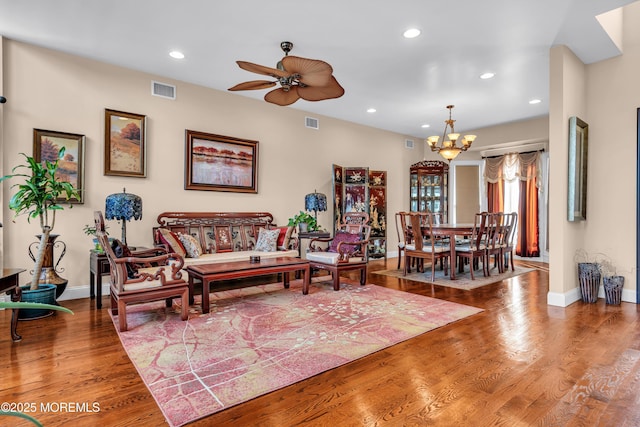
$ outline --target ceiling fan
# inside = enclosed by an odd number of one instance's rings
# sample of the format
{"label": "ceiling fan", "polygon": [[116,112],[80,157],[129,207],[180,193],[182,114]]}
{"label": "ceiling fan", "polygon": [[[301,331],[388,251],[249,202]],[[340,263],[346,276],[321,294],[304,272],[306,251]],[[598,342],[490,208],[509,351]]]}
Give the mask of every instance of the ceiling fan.
{"label": "ceiling fan", "polygon": [[280,83],[280,87],[267,93],[264,98],[268,102],[283,106],[289,105],[301,98],[308,101],[317,101],[341,97],[345,92],[332,74],[333,70],[330,64],[323,61],[288,55],[293,47],[293,43],[284,40],[280,45],[286,56],[276,64],[276,69],[244,61],[236,61],[240,68],[248,71],[273,77],[277,81],[257,80],[243,82],[228,89],[229,91],[256,90],[270,88]]}

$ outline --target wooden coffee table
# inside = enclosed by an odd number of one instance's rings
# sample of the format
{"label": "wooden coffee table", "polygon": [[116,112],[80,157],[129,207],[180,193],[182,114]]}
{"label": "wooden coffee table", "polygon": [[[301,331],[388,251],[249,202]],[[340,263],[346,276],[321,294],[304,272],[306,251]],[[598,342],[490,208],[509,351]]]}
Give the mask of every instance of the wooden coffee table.
{"label": "wooden coffee table", "polygon": [[216,281],[265,275],[279,273],[283,273],[283,280],[284,288],[289,288],[289,272],[303,271],[303,285],[302,292],[304,295],[308,294],[310,278],[310,269],[308,261],[292,257],[280,257],[276,258],[263,259],[259,262],[253,263],[248,261],[240,261],[216,263],[193,265],[187,267],[186,270],[189,276],[189,289],[191,302],[193,302],[194,279],[202,281],[202,313],[208,313],[210,309],[209,294],[211,283]]}

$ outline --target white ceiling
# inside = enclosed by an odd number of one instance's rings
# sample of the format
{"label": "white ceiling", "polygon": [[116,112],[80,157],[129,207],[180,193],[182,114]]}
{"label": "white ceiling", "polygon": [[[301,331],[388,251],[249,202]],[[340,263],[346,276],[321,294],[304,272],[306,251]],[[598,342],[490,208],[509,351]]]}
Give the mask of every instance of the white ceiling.
{"label": "white ceiling", "polygon": [[[443,132],[447,104],[456,104],[453,114],[458,132],[548,114],[548,86],[549,48],[555,44],[566,44],[587,64],[621,54],[594,16],[630,3],[635,0],[451,0],[447,1],[395,0],[258,1],[166,0],[0,0],[0,36],[224,91],[238,82],[265,78],[240,69],[234,61],[242,60],[273,67],[283,55],[279,42],[286,40],[294,43],[293,55],[326,61],[334,67],[334,75],[346,91],[342,98],[315,102],[300,100],[288,107],[342,119],[420,138]],[[409,27],[421,28],[422,35],[414,39],[404,39],[401,34]],[[237,95],[261,99],[268,90],[233,92]],[[182,50],[186,56],[182,61],[169,58],[168,52],[174,49]],[[478,77],[487,70],[497,74],[492,80],[482,80]],[[540,104],[530,105],[529,99],[542,99]],[[372,114],[365,112],[370,106],[378,110]]]}

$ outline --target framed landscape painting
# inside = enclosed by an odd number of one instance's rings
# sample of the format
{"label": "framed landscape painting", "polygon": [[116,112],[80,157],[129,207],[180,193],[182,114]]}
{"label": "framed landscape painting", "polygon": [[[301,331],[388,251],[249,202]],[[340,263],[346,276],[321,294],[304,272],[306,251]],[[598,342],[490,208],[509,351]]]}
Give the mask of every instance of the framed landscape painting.
{"label": "framed landscape painting", "polygon": [[145,133],[146,117],[142,115],[106,109],[105,114],[105,142],[104,175],[109,175],[135,177],[146,177],[146,163],[145,159],[146,149]]}
{"label": "framed landscape painting", "polygon": [[258,141],[245,140],[236,138],[194,131],[186,129],[185,180],[185,189],[251,193],[257,193],[257,175]]}
{"label": "framed landscape painting", "polygon": [[74,198],[70,199],[70,203],[76,203],[80,204],[84,202],[84,145],[85,139],[84,135],[53,131],[38,129],[34,129],[33,157],[36,162],[43,162],[45,161],[54,162],[58,157],[60,151],[63,147],[65,151],[63,158],[59,160],[56,176],[57,180],[69,182],[77,189],[80,195],[80,199]]}

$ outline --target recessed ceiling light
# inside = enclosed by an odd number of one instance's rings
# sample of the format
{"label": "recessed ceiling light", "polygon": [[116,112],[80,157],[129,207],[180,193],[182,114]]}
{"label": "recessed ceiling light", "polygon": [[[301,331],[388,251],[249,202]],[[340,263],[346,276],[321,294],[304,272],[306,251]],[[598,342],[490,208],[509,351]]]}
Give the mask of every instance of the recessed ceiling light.
{"label": "recessed ceiling light", "polygon": [[529,104],[538,104],[542,102],[540,99],[533,99],[529,101]]}
{"label": "recessed ceiling light", "polygon": [[183,53],[179,51],[174,51],[176,50],[172,51],[168,54],[173,58],[178,59],[184,59],[184,57],[185,57]]}
{"label": "recessed ceiling light", "polygon": [[377,110],[374,108],[370,108],[366,110],[368,111],[366,112],[371,113],[375,113]]}
{"label": "recessed ceiling light", "polygon": [[410,28],[412,29],[407,29],[403,34],[404,37],[407,38],[414,38],[420,35],[421,33],[421,31],[419,29],[415,28]]}
{"label": "recessed ceiling light", "polygon": [[428,128],[431,126],[428,124],[424,124],[420,127],[424,128]]}
{"label": "recessed ceiling light", "polygon": [[491,72],[487,72],[480,75],[481,80],[482,79],[490,79],[494,77],[495,75],[496,74]]}

